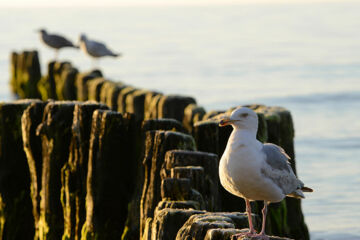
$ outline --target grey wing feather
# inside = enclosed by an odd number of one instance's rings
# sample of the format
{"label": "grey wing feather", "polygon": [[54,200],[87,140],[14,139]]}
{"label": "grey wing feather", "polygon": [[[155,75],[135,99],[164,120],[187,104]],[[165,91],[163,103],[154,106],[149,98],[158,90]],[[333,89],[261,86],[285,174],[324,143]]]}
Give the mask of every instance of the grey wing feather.
{"label": "grey wing feather", "polygon": [[265,160],[266,164],[261,170],[262,174],[273,181],[277,185],[281,188],[284,194],[286,195],[290,194],[298,189],[300,189],[305,185],[299,180],[298,180],[293,171],[288,160],[291,159],[285,152],[282,148],[274,144],[267,143],[263,145],[262,151],[265,155]]}
{"label": "grey wing feather", "polygon": [[104,43],[99,42],[91,41],[91,47],[94,52],[94,54],[98,55],[99,56],[112,55],[116,55],[108,49]]}
{"label": "grey wing feather", "polygon": [[290,172],[291,169],[289,161],[287,161],[291,158],[285,153],[284,149],[274,144],[269,143],[265,143],[263,146],[262,151],[265,155],[266,156],[265,160],[273,169],[284,170],[288,172]]}
{"label": "grey wing feather", "polygon": [[72,42],[71,42],[65,38],[59,35],[53,34],[51,35],[49,35],[49,42],[50,40],[52,44],[58,48],[64,47],[69,46],[67,47],[72,47],[74,46]]}

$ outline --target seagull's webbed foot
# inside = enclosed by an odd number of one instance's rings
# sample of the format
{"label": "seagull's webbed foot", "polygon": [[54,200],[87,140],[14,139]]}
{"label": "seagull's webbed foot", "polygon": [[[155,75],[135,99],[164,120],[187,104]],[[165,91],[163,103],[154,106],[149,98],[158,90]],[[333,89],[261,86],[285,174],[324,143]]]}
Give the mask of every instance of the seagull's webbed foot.
{"label": "seagull's webbed foot", "polygon": [[266,235],[264,234],[258,234],[255,232],[241,232],[243,233],[239,233],[232,236],[232,239],[234,240],[241,239],[245,238],[253,240],[267,240],[271,239]]}
{"label": "seagull's webbed foot", "polygon": [[244,237],[248,238],[252,238],[258,235],[255,230],[250,230],[249,228],[249,231],[242,232],[234,235],[233,234],[232,239],[237,239],[241,238],[240,239]]}

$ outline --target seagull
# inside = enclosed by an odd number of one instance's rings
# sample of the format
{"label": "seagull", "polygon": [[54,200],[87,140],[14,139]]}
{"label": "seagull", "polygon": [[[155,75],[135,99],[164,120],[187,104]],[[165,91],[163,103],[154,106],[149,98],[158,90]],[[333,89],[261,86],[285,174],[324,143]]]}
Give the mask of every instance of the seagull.
{"label": "seagull", "polygon": [[108,49],[106,45],[103,43],[88,39],[86,35],[85,34],[81,34],[80,37],[80,49],[84,51],[86,54],[95,59],[106,56],[110,56],[115,57],[121,56],[121,54],[119,54],[115,53]]}
{"label": "seagull", "polygon": [[[271,143],[262,143],[256,139],[258,127],[258,118],[256,113],[252,110],[246,107],[239,107],[232,112],[229,117],[225,117],[220,121],[219,126],[224,126],[231,125],[233,129],[224,152],[219,163],[219,175],[221,184],[226,190],[232,194],[245,199],[249,225],[249,231],[235,235],[237,237],[248,237],[267,240],[269,239],[265,232],[265,225],[267,210],[267,205],[272,202],[280,202],[287,196],[297,198],[304,198],[303,192],[312,192],[312,189],[304,186],[304,183],[297,178],[292,169],[289,162],[290,157],[286,153],[281,147]],[[257,234],[252,223],[250,201],[260,200],[265,202],[264,203],[261,233]]]}
{"label": "seagull", "polygon": [[56,34],[49,34],[45,29],[41,29],[39,30],[40,34],[40,37],[43,43],[49,47],[54,48],[55,50],[55,59],[57,58],[58,54],[58,50],[62,48],[67,47],[78,48],[78,46],[76,46],[70,41],[64,37]]}

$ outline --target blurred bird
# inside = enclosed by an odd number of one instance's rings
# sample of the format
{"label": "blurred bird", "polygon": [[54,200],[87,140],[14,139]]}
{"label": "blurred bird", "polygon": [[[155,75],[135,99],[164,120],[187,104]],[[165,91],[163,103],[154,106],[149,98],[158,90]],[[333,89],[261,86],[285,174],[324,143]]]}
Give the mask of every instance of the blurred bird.
{"label": "blurred bird", "polygon": [[81,34],[80,37],[80,49],[84,51],[84,53],[85,53],[94,59],[98,59],[98,58],[107,56],[116,57],[121,56],[121,54],[114,53],[113,51],[109,50],[105,44],[103,43],[88,39],[85,34]]}
{"label": "blurred bird", "polygon": [[45,29],[41,29],[39,30],[40,34],[40,37],[43,43],[49,47],[55,49],[55,59],[57,59],[59,49],[66,47],[78,48],[80,47],[76,46],[70,41],[64,37],[56,34],[49,34]]}
{"label": "blurred bird", "polygon": [[[219,125],[221,126],[232,125],[233,130],[230,136],[225,150],[221,158],[219,166],[219,175],[222,186],[228,191],[236,196],[244,198],[246,203],[246,210],[248,215],[249,227],[249,232],[241,233],[235,237],[248,237],[258,239],[270,239],[265,234],[265,225],[267,210],[267,205],[271,202],[280,202],[287,196],[297,198],[304,198],[303,192],[313,192],[311,188],[305,187],[303,182],[298,179],[294,173],[288,161],[290,158],[281,147],[274,144],[268,143],[263,144],[256,139],[258,127],[258,118],[256,113],[252,110],[246,107],[242,107],[234,110],[229,117],[223,118]],[[254,201],[259,200],[264,201],[263,216],[261,232],[257,234],[253,226],[252,222],[250,201]]]}

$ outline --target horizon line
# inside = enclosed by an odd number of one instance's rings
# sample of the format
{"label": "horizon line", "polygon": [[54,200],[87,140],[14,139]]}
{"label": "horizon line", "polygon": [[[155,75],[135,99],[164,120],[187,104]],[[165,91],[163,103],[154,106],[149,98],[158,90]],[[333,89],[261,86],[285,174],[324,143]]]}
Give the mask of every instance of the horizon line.
{"label": "horizon line", "polygon": [[243,5],[271,4],[284,4],[288,5],[297,4],[305,4],[328,3],[337,3],[356,2],[356,0],[292,0],[291,2],[284,0],[245,0],[241,2],[232,0],[222,1],[216,1],[200,2],[179,2],[159,1],[155,1],[151,3],[147,2],[140,2],[136,3],[132,2],[124,3],[118,3],[118,2],[98,4],[98,2],[86,3],[86,7],[80,3],[71,4],[67,3],[55,4],[57,3],[47,4],[33,4],[29,5],[25,4],[0,4],[0,9],[3,8],[54,8],[58,7],[69,8],[69,7],[76,8],[83,7],[83,8],[106,7],[170,7],[193,6],[220,6]]}

